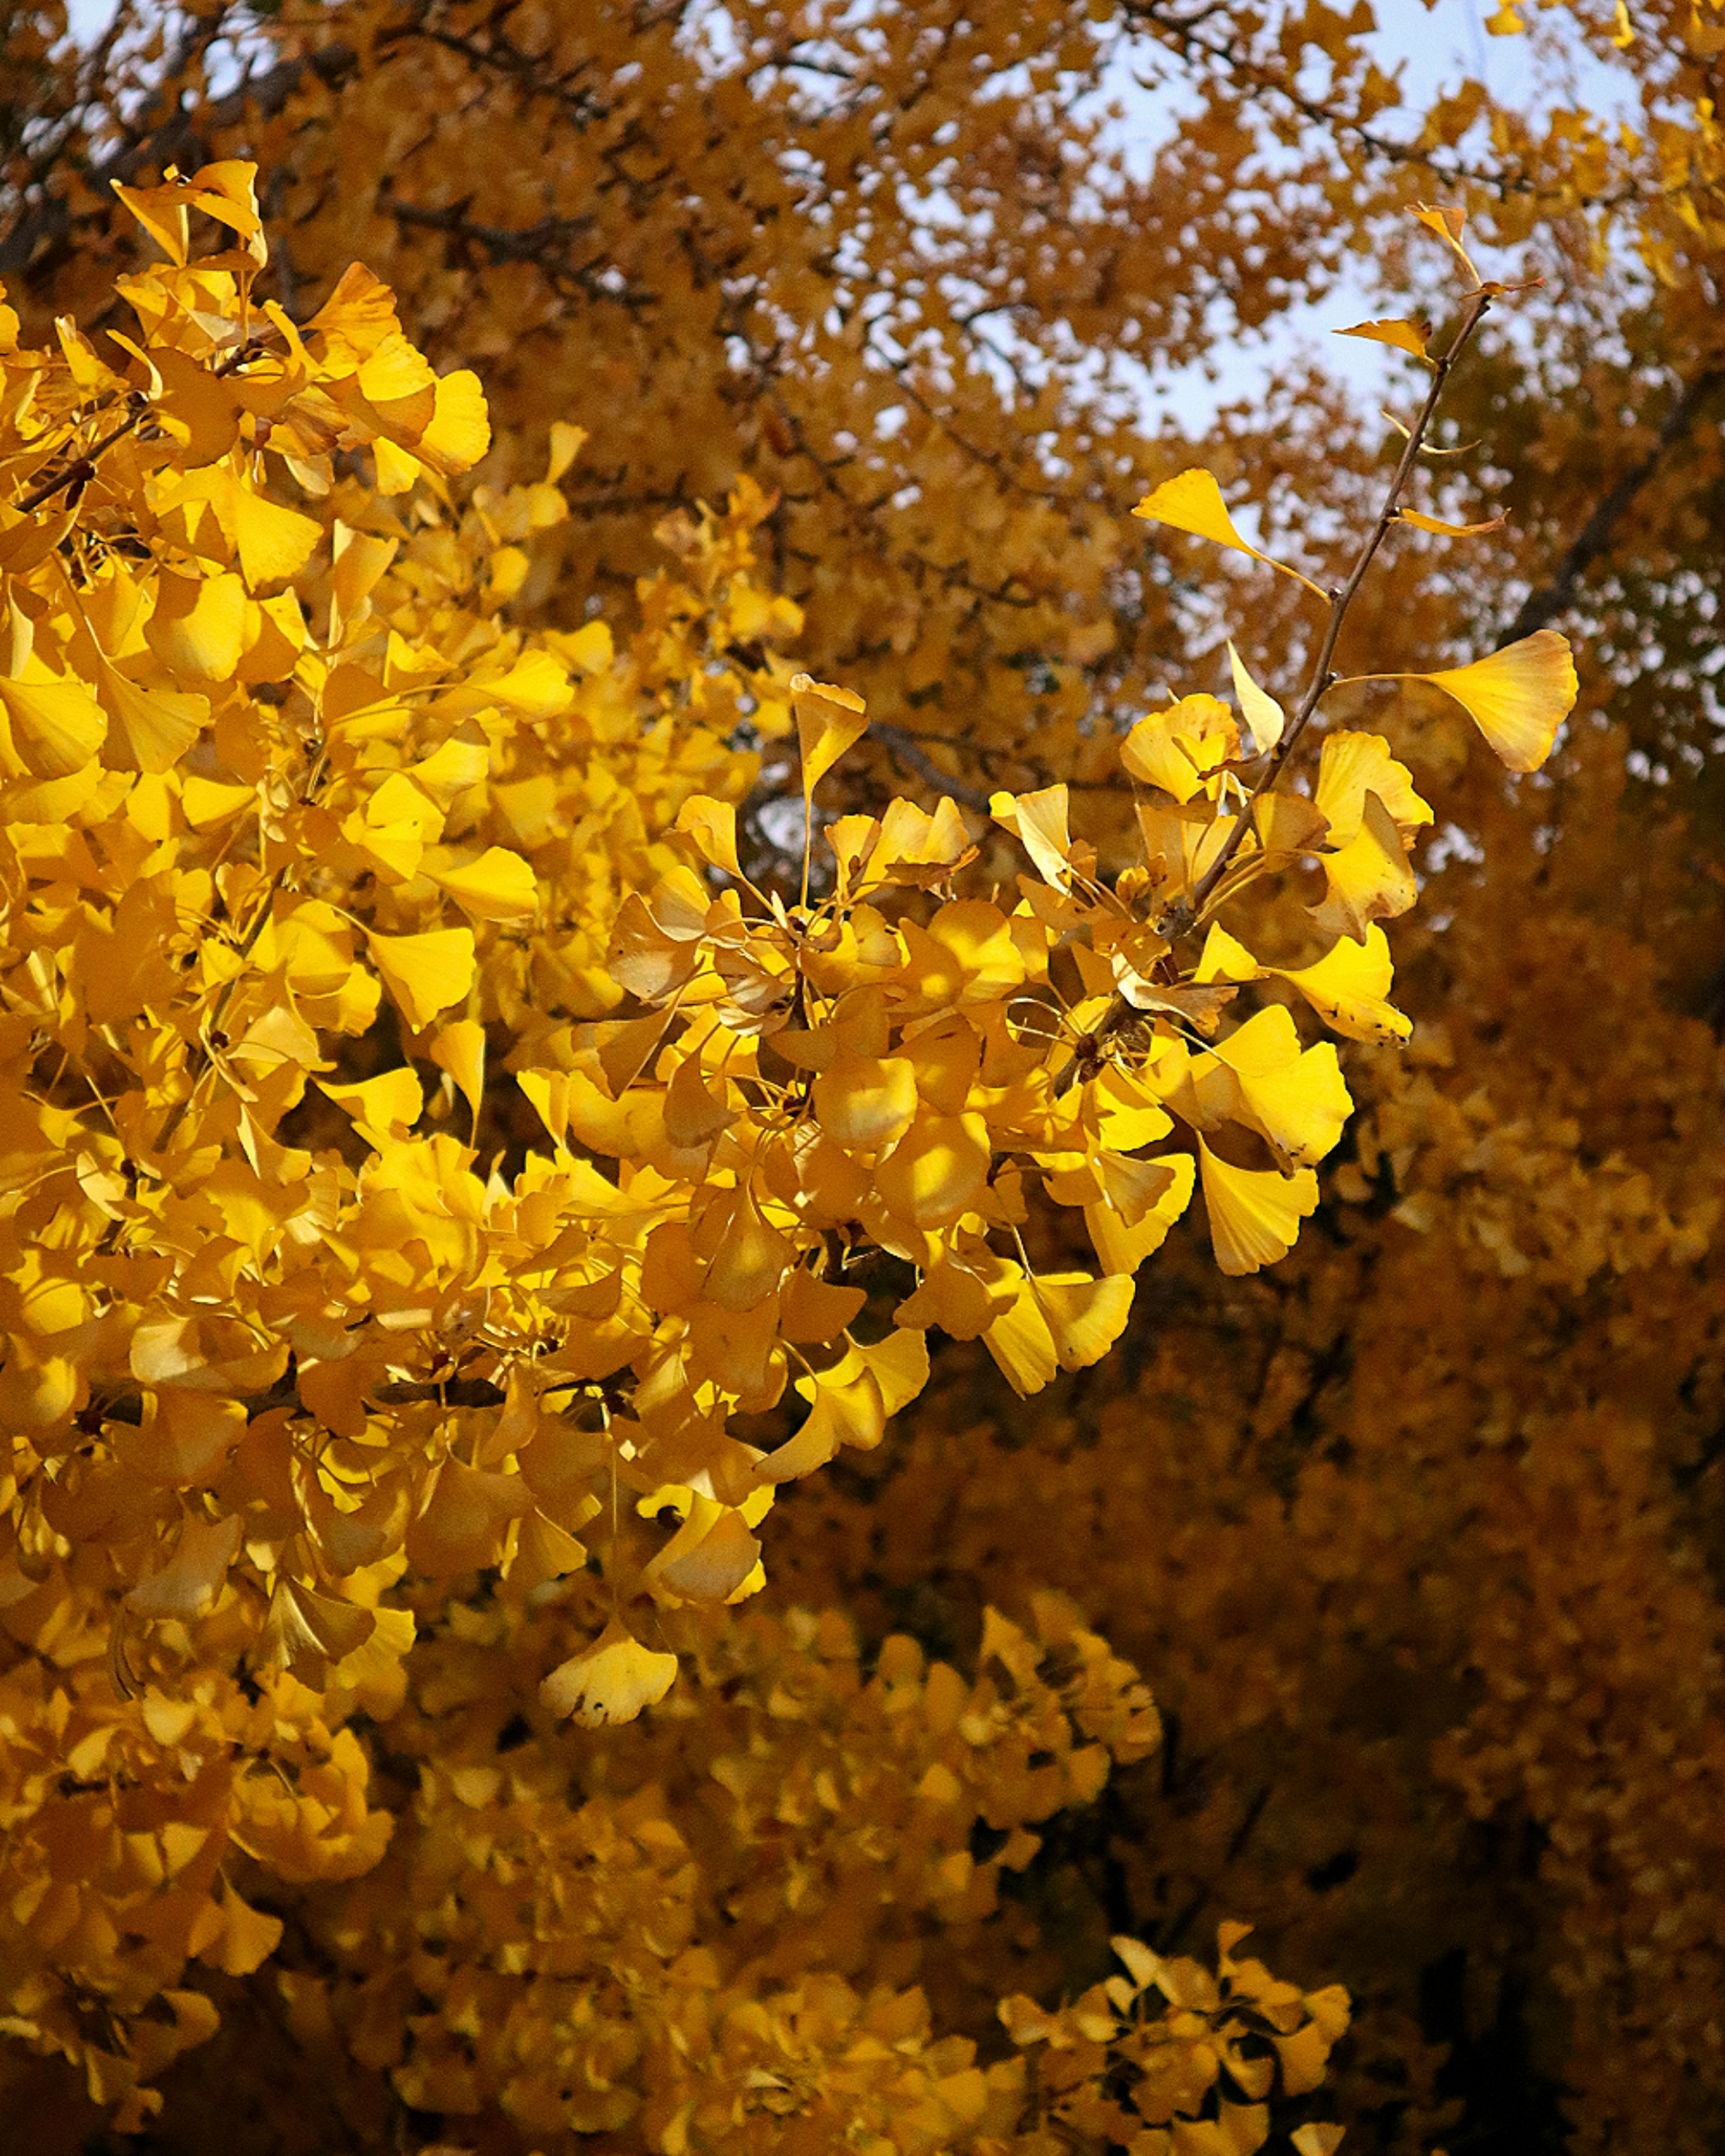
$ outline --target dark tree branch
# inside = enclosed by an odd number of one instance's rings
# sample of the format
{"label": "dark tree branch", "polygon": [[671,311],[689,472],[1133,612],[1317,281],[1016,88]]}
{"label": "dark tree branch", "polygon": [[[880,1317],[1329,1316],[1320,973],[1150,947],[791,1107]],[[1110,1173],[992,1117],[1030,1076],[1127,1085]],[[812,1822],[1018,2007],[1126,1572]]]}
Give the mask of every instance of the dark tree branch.
{"label": "dark tree branch", "polygon": [[[984,788],[942,772],[922,748],[916,737],[906,730],[886,723],[872,723],[869,736],[886,749],[891,756],[937,793],[947,794],[966,805],[987,812],[991,797]],[[965,744],[956,742],[952,746],[962,748]]]}
{"label": "dark tree branch", "polygon": [[1606,551],[1624,513],[1672,448],[1686,435],[1710,393],[1725,385],[1725,365],[1707,367],[1690,382],[1671,408],[1654,443],[1637,464],[1625,473],[1598,504],[1566,552],[1550,581],[1530,593],[1505,633],[1504,642],[1513,642],[1548,624],[1572,605],[1581,579],[1598,557]]}
{"label": "dark tree branch", "polygon": [[[309,73],[332,89],[355,68],[357,56],[347,46],[333,44],[247,79],[227,95],[198,108],[177,110],[85,174],[86,183],[99,198],[106,198],[115,181],[128,184],[146,171],[175,163],[185,167],[206,162],[208,134],[240,125],[252,107],[266,118],[278,115]],[[44,256],[56,254],[70,235],[74,215],[67,198],[57,194],[25,209],[0,244],[0,278],[23,275]]]}

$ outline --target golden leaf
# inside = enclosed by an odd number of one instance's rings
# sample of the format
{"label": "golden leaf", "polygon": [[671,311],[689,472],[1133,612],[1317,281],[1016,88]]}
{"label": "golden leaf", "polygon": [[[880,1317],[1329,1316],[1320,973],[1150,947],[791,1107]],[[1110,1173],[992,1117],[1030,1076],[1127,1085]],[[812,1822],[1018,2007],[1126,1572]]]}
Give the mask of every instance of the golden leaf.
{"label": "golden leaf", "polygon": [[458,867],[430,871],[433,880],[473,919],[497,921],[531,921],[538,911],[538,891],[532,867],[518,854],[493,845],[473,860]]}
{"label": "golden leaf", "polygon": [[244,1523],[236,1514],[213,1521],[189,1518],[182,1527],[173,1554],[166,1564],[129,1589],[122,1599],[126,1610],[145,1620],[171,1618],[189,1622],[204,1614],[214,1604],[240,1543]]}
{"label": "golden leaf", "polygon": [[1353,1039],[1383,1043],[1405,1040],[1412,1033],[1412,1021],[1386,1000],[1393,979],[1393,966],[1388,942],[1380,927],[1368,925],[1363,943],[1345,937],[1338,940],[1323,958],[1302,969],[1277,968],[1276,973],[1299,990],[1332,1029]]}
{"label": "golden leaf", "polygon": [[1265,754],[1275,747],[1281,737],[1286,718],[1281,705],[1256,683],[1230,640],[1227,645],[1235,693],[1257,753]]}
{"label": "golden leaf", "polygon": [[675,829],[691,836],[704,859],[740,880],[743,880],[737,851],[735,807],[731,803],[705,796],[696,796],[685,802],[678,815]]}
{"label": "golden leaf", "polygon": [[1235,527],[1216,480],[1208,470],[1194,467],[1161,484],[1136,505],[1131,514],[1145,521],[1154,521],[1243,553],[1293,578],[1323,598],[1323,589],[1296,570],[1264,554],[1247,542]]}
{"label": "golden leaf", "polygon": [[1326,901],[1312,912],[1318,927],[1363,942],[1368,925],[1374,919],[1395,916],[1409,910],[1417,901],[1418,890],[1397,824],[1375,791],[1365,793],[1358,832],[1341,851],[1320,856],[1328,886]]}
{"label": "golden leaf", "polygon": [[1275,1171],[1253,1171],[1239,1168],[1218,1158],[1200,1137],[1198,1143],[1203,1188],[1217,1264],[1223,1272],[1235,1276],[1250,1274],[1286,1256],[1297,1238],[1299,1221],[1316,1210],[1318,1197],[1317,1177],[1307,1168],[1287,1178]]}
{"label": "golden leaf", "polygon": [[410,1026],[417,1031],[430,1024],[440,1012],[466,998],[473,983],[475,963],[472,931],[465,928],[432,931],[416,935],[391,936],[373,932],[367,935],[367,949],[384,985]]}
{"label": "golden leaf", "polygon": [[572,1716],[588,1727],[629,1722],[665,1697],[677,1672],[676,1656],[646,1649],[614,1617],[589,1648],[557,1666],[540,1683],[540,1697],[550,1712],[560,1717]]}
{"label": "golden leaf", "polygon": [[1328,843],[1339,849],[1350,844],[1360,829],[1368,793],[1375,793],[1405,838],[1434,819],[1431,808],[1414,789],[1410,771],[1392,756],[1389,742],[1381,736],[1343,731],[1327,736],[1323,745],[1316,791],[1317,809],[1327,824]]}
{"label": "golden leaf", "polygon": [[1444,521],[1420,511],[1402,508],[1398,511],[1398,521],[1424,531],[1443,536],[1479,536],[1502,528],[1507,520],[1503,512],[1481,521],[1461,524]]}
{"label": "golden leaf", "polygon": [[1422,680],[1441,690],[1466,709],[1497,756],[1509,768],[1523,773],[1540,767],[1549,754],[1557,731],[1574,706],[1579,689],[1569,644],[1560,633],[1544,628],[1488,657],[1462,668],[1403,677]]}
{"label": "golden leaf", "polygon": [[1132,777],[1158,788],[1183,804],[1201,790],[1207,777],[1240,755],[1238,726],[1225,706],[1214,697],[1200,694],[1185,697],[1172,707],[1142,718],[1131,729],[1120,750],[1122,765]]}
{"label": "golden leaf", "polygon": [[853,691],[834,685],[817,682],[806,674],[793,675],[789,685],[801,754],[803,792],[806,811],[819,781],[860,737],[867,727],[864,700]]}
{"label": "golden leaf", "polygon": [[1048,1326],[1060,1368],[1069,1372],[1091,1366],[1106,1355],[1126,1326],[1133,1299],[1134,1284],[1131,1276],[1110,1274],[1096,1278],[1080,1273],[1030,1276],[1031,1285]]}
{"label": "golden leaf", "polygon": [[944,1226],[973,1208],[985,1190],[992,1153],[986,1121],[978,1114],[944,1116],[921,1112],[875,1169],[876,1188],[887,1208],[921,1229]]}
{"label": "golden leaf", "polygon": [[108,719],[87,687],[76,679],[54,675],[40,658],[32,654],[16,679],[0,678],[0,702],[10,726],[11,747],[25,768],[36,777],[52,778],[71,774],[91,761],[105,738]]}
{"label": "golden leaf", "polygon": [[1072,842],[1068,830],[1069,788],[1060,783],[1044,791],[1016,796],[999,792],[991,798],[990,809],[995,821],[1019,839],[1045,881],[1064,891],[1070,886]]}
{"label": "golden leaf", "polygon": [[896,1142],[909,1128],[919,1106],[916,1075],[912,1064],[904,1058],[875,1059],[841,1050],[814,1080],[814,1107],[823,1128],[843,1145],[872,1152]]}
{"label": "golden leaf", "polygon": [[479,1114],[482,1101],[486,1041],[483,1027],[475,1020],[462,1019],[443,1029],[429,1044],[426,1052],[437,1067],[446,1072],[461,1091],[475,1118]]}
{"label": "golden leaf", "polygon": [[1404,351],[1424,361],[1428,361],[1426,345],[1430,326],[1422,322],[1400,318],[1370,320],[1332,333],[1372,341]]}

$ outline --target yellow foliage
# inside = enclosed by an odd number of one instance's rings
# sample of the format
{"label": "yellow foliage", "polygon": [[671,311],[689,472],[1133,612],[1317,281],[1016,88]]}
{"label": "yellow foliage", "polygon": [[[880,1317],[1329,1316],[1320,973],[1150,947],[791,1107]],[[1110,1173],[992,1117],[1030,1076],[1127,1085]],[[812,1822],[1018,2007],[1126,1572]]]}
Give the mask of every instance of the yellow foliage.
{"label": "yellow foliage", "polygon": [[[275,297],[251,164],[232,159],[119,194],[166,260],[120,285],[136,332],[3,353],[3,811],[5,1482],[4,1864],[0,1958],[8,2036],[73,2064],[123,2132],[141,2127],[175,2057],[221,2035],[195,1964],[245,1980],[278,1954],[291,1906],[315,1953],[277,1973],[295,2037],[341,2082],[381,2074],[399,2104],[520,2136],[629,2135],[662,2148],[1045,2149],[1051,2133],[1170,2155],[1259,2148],[1277,2097],[1313,2090],[1349,2017],[1346,1994],[1278,1983],[1222,1927],[1216,1969],[1122,1936],[1117,1974],[1058,2010],[1004,1999],[1012,2059],[941,2035],[914,1981],[927,1931],[980,1926],[1053,1817],[1154,1749],[1160,1731],[1136,1671],[1046,1595],[1032,1637],[990,1611],[974,1681],[893,1636],[866,1677],[836,1620],[753,1615],[773,1494],[841,1455],[871,1455],[931,1381],[930,1332],[981,1342],[1019,1396],[1101,1363],[1127,1327],[1135,1279],[1201,1185],[1219,1269],[1242,1276],[1291,1251],[1353,1106],[1333,1045],[1304,1042],[1277,981],[1346,1040],[1405,1039],[1382,927],[1416,901],[1409,846],[1432,813],[1380,736],[1330,732],[1309,795],[1293,759],[1329,679],[1285,709],[1227,646],[1241,716],[1197,691],[1124,729],[1107,784],[1132,801],[1136,847],[1076,835],[1066,783],[993,795],[993,830],[896,798],[815,828],[815,788],[866,740],[863,695],[789,669],[799,608],[768,588],[755,547],[777,504],[752,481],[660,528],[675,567],[640,581],[632,623],[521,627],[583,441],[558,419],[542,481],[460,485],[492,439],[476,377],[433,369],[378,280],[355,265],[303,325]],[[1542,762],[1577,691],[1567,644],[1545,630],[1476,665],[1415,675],[1466,708],[1512,769]],[[1267,966],[1223,924],[1315,865],[1326,956]],[[1208,470],[1156,487],[1135,513],[1252,557]],[[793,847],[763,838],[756,780],[794,738],[803,816]],[[378,1798],[362,1715],[418,1781]],[[1080,1264],[1050,1258],[1043,1194],[1086,1235]]]}

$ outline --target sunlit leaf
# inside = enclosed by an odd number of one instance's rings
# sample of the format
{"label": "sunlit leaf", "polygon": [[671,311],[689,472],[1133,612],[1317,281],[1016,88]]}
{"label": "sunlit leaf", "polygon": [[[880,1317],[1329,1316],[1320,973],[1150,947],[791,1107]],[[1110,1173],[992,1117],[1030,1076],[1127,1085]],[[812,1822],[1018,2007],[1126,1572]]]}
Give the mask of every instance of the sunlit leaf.
{"label": "sunlit leaf", "polygon": [[572,1716],[588,1727],[634,1721],[647,1707],[656,1705],[667,1693],[677,1671],[676,1656],[648,1649],[634,1638],[619,1620],[613,1619],[590,1648],[557,1666],[540,1684],[540,1696],[547,1709],[558,1717]]}

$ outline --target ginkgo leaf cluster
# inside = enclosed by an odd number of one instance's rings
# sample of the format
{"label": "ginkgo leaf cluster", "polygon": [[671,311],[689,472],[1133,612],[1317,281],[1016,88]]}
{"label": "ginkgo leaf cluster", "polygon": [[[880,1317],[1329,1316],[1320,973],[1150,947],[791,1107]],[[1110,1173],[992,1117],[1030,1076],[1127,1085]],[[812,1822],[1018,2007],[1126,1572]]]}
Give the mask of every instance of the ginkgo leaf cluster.
{"label": "ginkgo leaf cluster", "polygon": [[[511,624],[580,439],[554,432],[542,480],[455,491],[490,440],[474,377],[434,372],[406,338],[388,291],[355,268],[304,325],[257,289],[268,263],[251,167],[232,162],[121,195],[165,259],[118,285],[135,327],[1,352],[0,459],[17,491],[0,524],[9,648],[3,680],[4,1285],[8,1628],[38,1662],[99,1663],[118,1703],[74,1734],[71,1792],[31,1776],[18,1800],[12,2034],[76,2062],[127,2127],[147,2115],[159,2067],[212,2027],[183,1979],[193,1960],[248,1974],[280,1936],[230,1883],[230,1849],[286,1884],[335,1881],[375,1866],[393,1829],[347,1719],[401,1709],[418,1630],[488,1574],[512,1596],[560,1598],[601,1573],[609,1611],[536,1677],[541,1707],[595,1729],[665,1702],[678,1661],[653,1625],[744,1602],[764,1584],[762,1525],[781,1486],[882,1439],[929,1379],[929,1336],[978,1341],[1020,1396],[1101,1360],[1127,1326],[1137,1274],[1201,1188],[1217,1263],[1239,1277],[1287,1255],[1353,1106],[1333,1040],[1402,1037],[1383,927],[1415,903],[1411,844],[1434,814],[1381,734],[1329,731],[1311,792],[1298,788],[1270,692],[1186,696],[1122,732],[1137,855],[1116,866],[1072,829],[1066,786],[995,796],[987,826],[946,798],[818,820],[818,789],[866,729],[864,699],[777,656],[798,616],[757,582],[751,536],[772,508],[756,489],[664,527],[677,570],[643,585],[627,649],[600,617],[568,631]],[[1419,676],[1467,708],[1517,769],[1544,754],[1575,690],[1566,646],[1547,632],[1471,666]],[[800,883],[742,858],[737,822],[765,745],[796,741],[804,819]],[[1245,893],[1312,876],[1309,963],[1263,964],[1221,918]],[[1050,1208],[1082,1219],[1085,1261],[1050,1270],[1029,1254]],[[203,1761],[158,1808],[111,1794],[130,1748],[146,1783]],[[93,1993],[138,2037],[91,2035],[77,2002]],[[791,1399],[790,1429],[769,1449],[741,1430]],[[26,1716],[44,1737],[70,1697],[54,1691]],[[1081,1769],[1050,1804],[1095,1794]]]}

